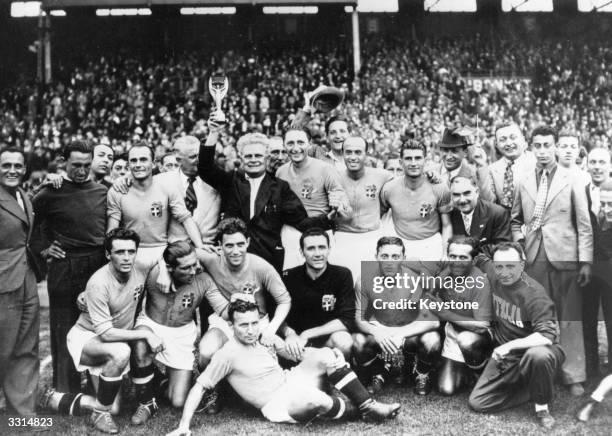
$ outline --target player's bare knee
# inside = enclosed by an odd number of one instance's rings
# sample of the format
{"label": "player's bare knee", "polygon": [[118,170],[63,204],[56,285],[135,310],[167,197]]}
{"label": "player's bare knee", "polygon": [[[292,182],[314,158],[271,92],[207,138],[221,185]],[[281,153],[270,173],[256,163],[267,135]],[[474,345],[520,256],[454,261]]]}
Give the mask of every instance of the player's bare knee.
{"label": "player's bare knee", "polygon": [[349,332],[335,332],[330,336],[330,340],[333,347],[339,349],[344,356],[348,357],[351,355],[353,347],[353,339]]}
{"label": "player's bare knee", "polygon": [[132,358],[136,365],[140,367],[148,366],[152,361],[152,354],[148,346],[145,341],[137,341],[132,347]]}
{"label": "player's bare knee", "polygon": [[420,343],[426,352],[430,352],[440,350],[442,345],[441,340],[440,334],[436,331],[433,331],[422,334],[420,338]]}
{"label": "player's bare knee", "polygon": [[116,343],[110,344],[107,348],[107,365],[117,370],[122,370],[129,364],[131,353],[131,348],[127,343],[117,342]]}
{"label": "player's bare knee", "polygon": [[172,406],[173,407],[178,409],[182,409],[185,403],[188,392],[188,391],[184,393],[174,392],[171,394],[169,399]]}
{"label": "player's bare knee", "polygon": [[360,333],[356,333],[352,335],[352,350],[353,354],[357,356],[361,356],[364,352],[365,346],[366,348],[366,336]]}
{"label": "player's bare knee", "polygon": [[462,351],[464,350],[468,351],[472,350],[475,346],[479,339],[479,335],[475,333],[468,331],[461,331],[457,336],[456,340],[459,347]]}

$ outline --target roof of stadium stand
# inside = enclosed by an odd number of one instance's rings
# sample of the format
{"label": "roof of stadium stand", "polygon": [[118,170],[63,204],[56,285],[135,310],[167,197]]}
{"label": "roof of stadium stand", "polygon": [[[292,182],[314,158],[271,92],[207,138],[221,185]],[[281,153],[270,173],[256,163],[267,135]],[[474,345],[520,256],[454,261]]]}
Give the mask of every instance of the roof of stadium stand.
{"label": "roof of stadium stand", "polygon": [[319,5],[330,4],[353,5],[357,5],[357,0],[42,0],[42,7],[45,9],[51,9],[71,7],[147,7],[159,5],[179,5],[218,6],[255,5]]}

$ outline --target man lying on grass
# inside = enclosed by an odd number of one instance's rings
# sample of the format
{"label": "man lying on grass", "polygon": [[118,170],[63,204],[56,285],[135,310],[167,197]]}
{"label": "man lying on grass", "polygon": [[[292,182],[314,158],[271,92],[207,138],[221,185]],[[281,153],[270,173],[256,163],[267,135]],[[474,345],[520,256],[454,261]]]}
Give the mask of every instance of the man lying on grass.
{"label": "man lying on grass", "polygon": [[336,419],[353,415],[354,408],[348,407],[341,398],[327,394],[318,388],[325,374],[332,384],[350,399],[364,419],[379,421],[395,417],[400,409],[400,404],[385,404],[373,400],[338,350],[327,348],[306,348],[302,354],[303,358],[299,364],[289,371],[285,371],[279,366],[277,354],[290,360],[291,356],[285,350],[284,342],[276,336],[274,346],[266,347],[259,343],[259,308],[250,296],[233,296],[228,312],[234,335],[214,356],[204,372],[199,377],[188,395],[178,428],[167,436],[190,435],[190,423],[203,395],[225,377],[241,398],[261,411],[268,420],[279,423],[293,423],[310,420],[318,416]]}

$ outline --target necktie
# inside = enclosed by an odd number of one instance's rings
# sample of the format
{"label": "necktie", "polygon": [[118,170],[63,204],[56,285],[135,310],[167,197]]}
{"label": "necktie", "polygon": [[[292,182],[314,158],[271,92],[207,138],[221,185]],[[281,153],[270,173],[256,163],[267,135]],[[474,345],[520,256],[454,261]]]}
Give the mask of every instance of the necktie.
{"label": "necktie", "polygon": [[541,227],[548,191],[548,170],[544,169],[541,176],[540,181],[539,187],[537,193],[536,202],[532,220],[531,225],[532,231],[535,231]]}
{"label": "necktie", "polygon": [[188,184],[186,192],[185,201],[186,206],[189,212],[193,214],[193,212],[197,206],[197,199],[193,185],[195,181],[196,177],[192,176],[188,178]]}
{"label": "necktie", "polygon": [[591,200],[592,204],[591,206],[591,210],[595,216],[598,216],[599,214],[601,204],[600,203],[600,188],[596,186],[592,185],[591,186]]}
{"label": "necktie", "polygon": [[515,161],[508,161],[504,175],[503,188],[501,203],[504,207],[510,208],[512,207],[514,186],[513,181],[513,172],[512,168]]}
{"label": "necktie", "polygon": [[462,214],[465,230],[467,235],[469,236],[470,234],[471,223],[472,219],[472,215],[470,214]]}

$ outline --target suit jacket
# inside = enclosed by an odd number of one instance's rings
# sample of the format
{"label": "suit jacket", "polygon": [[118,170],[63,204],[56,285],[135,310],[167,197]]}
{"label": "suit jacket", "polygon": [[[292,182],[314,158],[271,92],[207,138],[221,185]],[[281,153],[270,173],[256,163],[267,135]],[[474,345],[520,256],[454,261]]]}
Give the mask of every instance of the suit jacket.
{"label": "suit jacket", "polygon": [[272,264],[278,271],[282,271],[284,256],[284,250],[281,239],[281,229],[284,224],[291,225],[302,231],[309,227],[317,226],[326,229],[331,227],[332,223],[324,216],[309,218],[301,201],[291,189],[288,183],[266,172],[259,188],[255,201],[255,213],[250,219],[250,184],[243,172],[224,172],[214,164],[215,147],[202,145],[200,149],[198,169],[200,178],[221,193],[222,203],[221,209],[224,217],[238,217],[247,223],[250,235],[249,252],[260,256]]}
{"label": "suit jacket", "polygon": [[[480,250],[490,255],[493,245],[512,240],[510,229],[510,212],[503,207],[479,198],[473,213],[470,228],[470,236],[477,239],[480,243]],[[467,235],[464,224],[461,211],[455,209],[450,212],[450,217],[454,235]]]}
{"label": "suit jacket", "polygon": [[[489,165],[489,172],[492,185],[492,190],[494,197],[494,202],[500,204],[503,194],[504,177],[506,169],[505,159],[499,159]],[[535,171],[535,156],[529,151],[525,151],[516,161],[513,167],[513,180],[515,187],[528,171]]]}
{"label": "suit jacket", "polygon": [[[484,201],[494,201],[495,197],[491,189],[492,182],[490,180],[489,172],[487,168],[477,168],[469,163],[465,160],[463,160],[455,177],[461,176],[468,178],[474,178],[477,180],[480,196]],[[444,166],[443,163],[438,167],[438,173],[442,174]],[[450,185],[450,179],[449,181],[449,187]]]}
{"label": "suit jacket", "polygon": [[23,285],[26,273],[30,267],[40,279],[39,271],[29,244],[33,226],[33,212],[31,203],[26,193],[21,188],[17,188],[24,203],[25,213],[21,208],[16,199],[2,187],[0,189],[0,293],[6,293],[14,291]]}
{"label": "suit jacket", "polygon": [[610,227],[604,229],[600,224],[599,217],[594,214],[591,209],[592,207],[591,189],[592,183],[588,183],[585,188],[587,198],[588,210],[591,222],[593,233],[593,254],[594,262],[604,262],[612,260],[612,228]]}
{"label": "suit jacket", "polygon": [[533,216],[536,203],[537,193],[536,173],[535,169],[525,174],[524,178],[515,186],[515,190],[511,224],[513,239],[517,241],[523,238],[521,227],[525,223],[527,232],[525,236],[527,260],[530,264],[536,257],[540,244],[544,244],[547,258],[556,269],[572,269],[576,267],[576,262],[593,262],[593,235],[584,185],[568,170],[558,165],[550,183],[542,221],[541,230],[531,231],[530,226]]}

